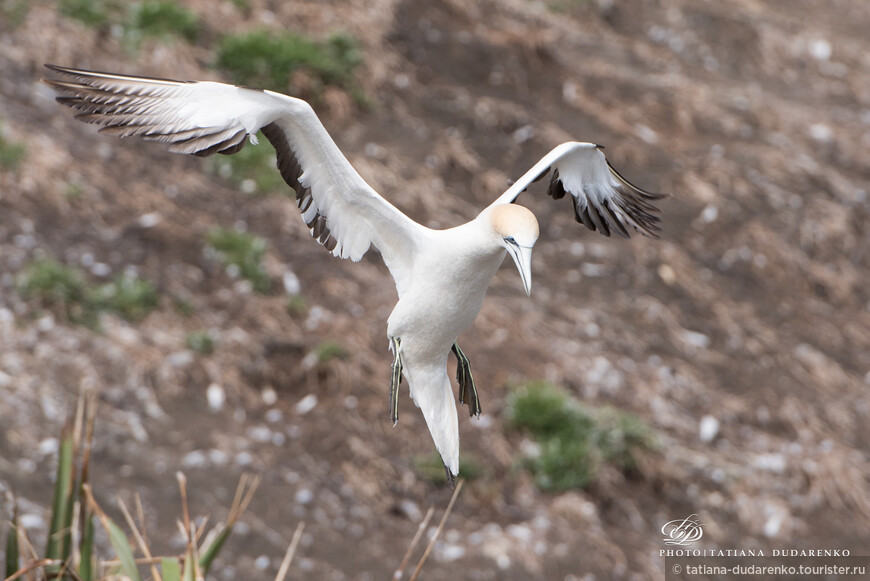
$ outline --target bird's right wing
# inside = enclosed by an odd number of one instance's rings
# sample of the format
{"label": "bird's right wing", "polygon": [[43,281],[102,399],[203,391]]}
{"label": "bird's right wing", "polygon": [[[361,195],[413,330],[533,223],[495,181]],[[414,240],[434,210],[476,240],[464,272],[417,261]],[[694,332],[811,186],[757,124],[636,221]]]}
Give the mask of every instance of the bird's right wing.
{"label": "bird's right wing", "polygon": [[372,244],[379,249],[401,292],[409,279],[412,260],[425,229],[401,212],[371,188],[354,169],[339,149],[307,102],[271,91],[253,89],[213,82],[188,82],[111,74],[45,65],[63,77],[45,81],[63,95],[57,101],[81,111],[75,118],[103,126],[101,130],[121,137],[140,136],[144,139],[168,143],[171,151],[202,156],[218,153],[229,154],[239,151],[249,139],[256,143],[256,134],[260,129],[276,149],[278,167],[283,178],[296,192],[296,202],[313,237],[335,256],[359,261]]}
{"label": "bird's right wing", "polygon": [[628,239],[631,229],[645,236],[657,238],[660,232],[658,209],[652,202],[665,198],[667,194],[651,193],[632,184],[615,169],[605,157],[602,151],[603,147],[592,143],[566,142],[554,148],[503,193],[492,205],[512,203],[533,183],[543,178],[552,170],[548,193],[553,199],[559,199],[569,193],[573,203],[576,220],[590,229],[609,237],[613,233]]}

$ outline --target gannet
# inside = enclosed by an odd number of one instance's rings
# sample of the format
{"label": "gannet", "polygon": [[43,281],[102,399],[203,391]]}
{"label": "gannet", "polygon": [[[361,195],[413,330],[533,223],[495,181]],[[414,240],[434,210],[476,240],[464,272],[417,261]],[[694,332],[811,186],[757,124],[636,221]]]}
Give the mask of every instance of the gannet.
{"label": "gannet", "polygon": [[274,92],[214,82],[174,80],[113,74],[46,65],[60,77],[45,82],[63,95],[56,100],[79,111],[75,118],[102,126],[100,131],[121,137],[135,136],[169,144],[169,151],[202,156],[236,153],[249,141],[256,144],[259,130],[276,149],[279,173],[296,194],[296,203],[312,236],[334,256],[359,261],[372,245],[377,248],[394,280],[399,299],[387,322],[387,337],[393,357],[388,414],[394,425],[398,422],[398,390],[404,377],[414,402],[421,410],[452,485],[459,470],[459,439],[457,411],[447,370],[449,353],[457,358],[458,399],[474,417],[482,410],[469,361],[458,345],[458,337],[473,323],[481,308],[488,286],[507,253],[514,260],[527,296],[532,288],[531,256],[540,231],[533,212],[515,203],[521,193],[551,172],[548,194],[556,200],[570,194],[576,219],[594,232],[628,238],[631,231],[653,238],[660,234],[658,210],[651,202],[664,197],[635,187],[607,161],[600,145],[571,141],[555,147],[470,222],[449,229],[435,230],[413,221],[370,187],[348,162],[306,101]]}

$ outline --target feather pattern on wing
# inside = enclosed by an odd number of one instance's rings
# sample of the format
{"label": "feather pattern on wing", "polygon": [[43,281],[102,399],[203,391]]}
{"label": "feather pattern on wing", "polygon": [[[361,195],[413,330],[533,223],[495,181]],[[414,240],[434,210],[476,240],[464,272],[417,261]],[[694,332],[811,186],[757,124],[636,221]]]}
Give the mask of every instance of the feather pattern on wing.
{"label": "feather pattern on wing", "polygon": [[260,129],[276,149],[278,166],[283,178],[296,192],[296,202],[313,237],[335,256],[359,261],[373,243],[379,249],[396,282],[400,296],[408,284],[413,257],[425,229],[402,213],[371,188],[359,175],[340,151],[307,102],[271,91],[252,89],[214,82],[188,82],[96,72],[45,65],[62,76],[64,80],[48,79],[47,83],[62,94],[57,101],[80,111],[75,117],[84,122],[102,125],[100,131],[121,137],[139,136],[143,139],[167,143],[173,152],[202,156],[236,153],[249,141],[256,143],[256,134]]}
{"label": "feather pattern on wing", "polygon": [[533,183],[543,178],[548,172],[552,172],[547,192],[554,199],[561,199],[567,194],[571,195],[576,220],[591,230],[609,236],[613,233],[627,239],[632,229],[646,236],[657,238],[661,232],[659,210],[652,202],[664,198],[666,194],[651,193],[641,189],[630,182],[619,173],[604,156],[601,146],[589,143],[567,142],[556,147],[537,163],[496,200],[493,204],[512,203]]}

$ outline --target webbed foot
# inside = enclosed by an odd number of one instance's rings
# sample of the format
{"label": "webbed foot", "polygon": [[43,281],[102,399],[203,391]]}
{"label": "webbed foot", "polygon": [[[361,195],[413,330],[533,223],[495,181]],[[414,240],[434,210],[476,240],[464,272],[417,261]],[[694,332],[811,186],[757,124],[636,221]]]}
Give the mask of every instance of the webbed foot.
{"label": "webbed foot", "polygon": [[394,427],[398,422],[398,393],[402,378],[402,371],[403,367],[400,352],[400,339],[396,337],[390,337],[391,347],[394,354],[394,360],[391,367],[391,377],[389,403],[390,417]]}
{"label": "webbed foot", "polygon": [[459,402],[469,406],[469,416],[480,416],[481,410],[478,394],[476,389],[471,371],[469,360],[459,347],[457,342],[452,345],[452,351],[457,358],[458,362],[457,371],[457,380],[459,384]]}

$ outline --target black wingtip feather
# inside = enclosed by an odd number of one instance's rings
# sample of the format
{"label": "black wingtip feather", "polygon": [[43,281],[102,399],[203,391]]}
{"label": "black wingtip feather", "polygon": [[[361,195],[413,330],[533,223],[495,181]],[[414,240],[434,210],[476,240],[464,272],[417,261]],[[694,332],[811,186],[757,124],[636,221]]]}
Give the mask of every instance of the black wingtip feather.
{"label": "black wingtip feather", "polygon": [[[261,128],[263,134],[276,150],[278,167],[282,177],[296,192],[296,203],[303,215],[307,212],[313,202],[313,197],[310,188],[302,186],[299,179],[303,172],[300,164],[283,130],[276,123],[271,123]],[[327,226],[327,219],[316,211],[311,221],[307,223],[313,238],[332,253],[339,244]]]}
{"label": "black wingtip feather", "polygon": [[[603,202],[596,202],[593,195],[572,195],[576,222],[582,224],[590,230],[608,237],[614,234],[622,238],[630,238],[629,226],[642,235],[651,238],[659,238],[661,232],[660,219],[656,214],[661,210],[650,202],[670,197],[670,195],[648,192],[631,183],[618,173],[608,161],[607,166],[619,182],[615,196],[605,198]],[[548,189],[548,194],[556,200],[565,196],[566,191],[561,181],[558,170],[554,170]]]}
{"label": "black wingtip feather", "polygon": [[548,194],[554,199],[560,199],[565,196],[566,192],[559,176],[558,170],[557,169],[553,171],[550,183],[548,189]]}
{"label": "black wingtip feather", "polygon": [[[609,169],[616,178],[623,184],[635,192],[642,195],[642,197],[651,200],[658,200],[670,197],[670,194],[664,193],[653,193],[638,187],[629,181],[611,164],[609,160],[605,160]],[[650,205],[649,207],[657,212],[658,209]]]}

